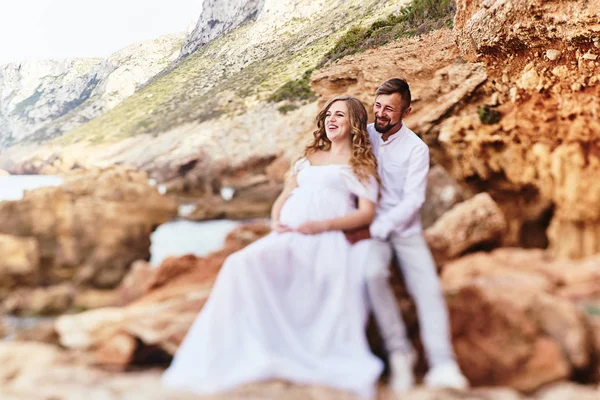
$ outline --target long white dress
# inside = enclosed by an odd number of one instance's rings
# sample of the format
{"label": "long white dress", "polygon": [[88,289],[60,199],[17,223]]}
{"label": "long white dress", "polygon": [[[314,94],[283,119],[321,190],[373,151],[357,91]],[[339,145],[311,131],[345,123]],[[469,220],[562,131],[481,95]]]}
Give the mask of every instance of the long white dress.
{"label": "long white dress", "polygon": [[[190,390],[199,394],[210,394],[231,389],[240,384],[271,379],[283,379],[302,384],[318,384],[349,391],[365,397],[373,396],[383,363],[370,352],[365,331],[368,310],[363,271],[359,260],[350,260],[350,246],[341,231],[310,235],[296,233],[270,234],[228,257],[223,265],[207,302],[190,329],[162,379],[165,385],[172,388]],[[374,178],[369,185],[363,185],[346,165],[313,166],[303,157],[294,167],[298,184],[282,208],[280,218],[282,223],[294,227],[305,221],[339,217],[354,211],[356,197],[364,197],[376,202],[378,191]]]}

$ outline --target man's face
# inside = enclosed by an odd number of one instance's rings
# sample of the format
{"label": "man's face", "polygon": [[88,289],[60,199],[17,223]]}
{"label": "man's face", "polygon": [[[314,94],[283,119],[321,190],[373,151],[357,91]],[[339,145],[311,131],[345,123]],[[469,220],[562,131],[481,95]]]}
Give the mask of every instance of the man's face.
{"label": "man's face", "polygon": [[410,113],[411,108],[409,107],[405,108],[401,97],[399,93],[395,93],[387,95],[381,94],[376,97],[373,109],[375,117],[375,129],[380,133],[386,133],[393,130],[396,131],[401,128],[402,119]]}

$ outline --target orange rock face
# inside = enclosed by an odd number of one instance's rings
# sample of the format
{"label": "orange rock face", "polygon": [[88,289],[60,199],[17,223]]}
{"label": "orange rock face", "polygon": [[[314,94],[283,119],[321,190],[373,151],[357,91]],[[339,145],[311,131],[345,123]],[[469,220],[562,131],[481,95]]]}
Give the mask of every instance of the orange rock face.
{"label": "orange rock face", "polygon": [[[579,257],[600,252],[600,186],[595,178],[600,170],[600,107],[598,101],[600,90],[600,66],[596,60],[600,54],[600,29],[597,18],[600,8],[599,2],[577,1],[565,2],[519,1],[465,1],[457,1],[458,12],[455,19],[455,33],[463,58],[485,64],[488,80],[480,91],[480,96],[443,124],[438,140],[446,155],[446,162],[455,177],[491,182],[498,188],[503,185],[514,191],[527,191],[539,207],[552,206],[554,211],[548,234],[550,245],[556,255],[571,257]],[[477,107],[487,106],[497,113],[498,122],[477,116]]]}

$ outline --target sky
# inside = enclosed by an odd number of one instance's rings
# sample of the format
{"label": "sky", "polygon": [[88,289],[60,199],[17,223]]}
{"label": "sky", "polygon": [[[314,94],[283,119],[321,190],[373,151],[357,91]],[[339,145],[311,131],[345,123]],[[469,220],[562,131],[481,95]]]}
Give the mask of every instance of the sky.
{"label": "sky", "polygon": [[85,0],[4,0],[0,6],[0,64],[30,60],[36,60],[79,57],[104,57],[132,43],[156,38],[164,34],[182,32],[197,21],[200,15],[203,0],[103,0],[99,1]]}

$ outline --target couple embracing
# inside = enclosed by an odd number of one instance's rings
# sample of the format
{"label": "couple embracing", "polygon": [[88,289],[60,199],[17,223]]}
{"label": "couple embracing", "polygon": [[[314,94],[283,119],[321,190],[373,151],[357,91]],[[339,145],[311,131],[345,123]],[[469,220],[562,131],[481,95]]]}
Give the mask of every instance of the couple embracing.
{"label": "couple embracing", "polygon": [[205,305],[184,339],[163,379],[166,386],[207,394],[228,390],[241,384],[272,379],[282,379],[301,384],[323,385],[352,392],[364,398],[373,398],[384,363],[370,351],[365,332],[368,315],[373,311],[388,352],[392,387],[399,394],[414,386],[413,367],[415,356],[388,280],[388,267],[395,254],[409,292],[416,303],[429,369],[424,381],[427,386],[465,388],[468,384],[456,363],[449,336],[448,317],[434,262],[421,232],[420,209],[424,201],[429,163],[429,149],[402,121],[411,112],[409,85],[403,79],[389,79],[378,88],[373,108],[376,122],[367,126],[367,111],[359,100],[351,97],[337,97],[330,100],[317,115],[317,127],[301,158],[295,162],[284,189],[272,207],[273,232],[227,258]]}

